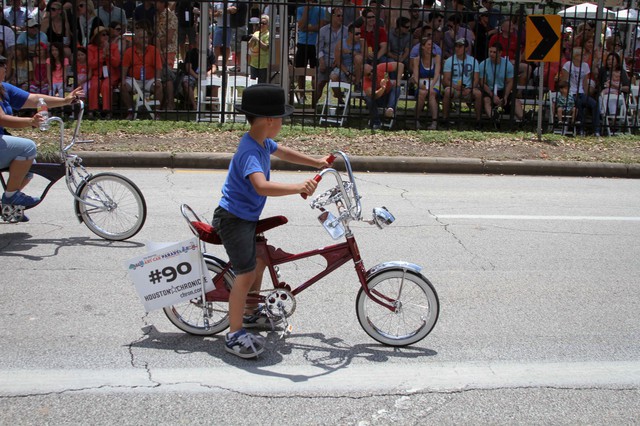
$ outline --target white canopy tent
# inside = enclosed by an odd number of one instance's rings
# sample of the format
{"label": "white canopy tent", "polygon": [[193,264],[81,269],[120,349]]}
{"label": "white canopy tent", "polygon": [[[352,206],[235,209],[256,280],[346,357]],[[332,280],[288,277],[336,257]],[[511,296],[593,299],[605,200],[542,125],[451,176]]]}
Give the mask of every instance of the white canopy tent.
{"label": "white canopy tent", "polygon": [[605,18],[609,20],[615,20],[616,16],[616,13],[602,6],[591,3],[583,3],[583,4],[572,6],[561,11],[557,14],[564,18],[569,19],[601,19]]}

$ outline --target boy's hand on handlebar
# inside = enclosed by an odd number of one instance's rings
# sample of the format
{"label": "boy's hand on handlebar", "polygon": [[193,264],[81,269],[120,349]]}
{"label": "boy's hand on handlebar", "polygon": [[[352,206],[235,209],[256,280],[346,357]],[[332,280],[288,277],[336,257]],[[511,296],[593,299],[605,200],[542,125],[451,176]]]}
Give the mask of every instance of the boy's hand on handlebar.
{"label": "boy's hand on handlebar", "polygon": [[318,185],[318,181],[317,183],[314,179],[308,179],[306,180],[300,184],[300,189],[298,192],[304,195],[306,195],[304,198],[313,194]]}
{"label": "boy's hand on handlebar", "polygon": [[318,160],[320,161],[318,169],[323,169],[331,167],[334,160],[335,160],[335,156],[331,154],[330,154]]}

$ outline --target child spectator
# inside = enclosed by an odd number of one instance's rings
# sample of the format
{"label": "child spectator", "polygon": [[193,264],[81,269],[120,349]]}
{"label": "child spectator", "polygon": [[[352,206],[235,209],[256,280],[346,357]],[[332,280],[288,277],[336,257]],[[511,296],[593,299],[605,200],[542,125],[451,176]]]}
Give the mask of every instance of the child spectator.
{"label": "child spectator", "polygon": [[49,94],[52,96],[64,97],[64,88],[66,80],[66,71],[70,61],[64,55],[64,44],[56,42],[50,45],[50,52],[49,56],[46,60],[47,68],[47,73],[50,84],[50,89]]}
{"label": "child spectator", "polygon": [[10,74],[8,78],[9,82],[15,86],[27,91],[29,90],[29,79],[33,72],[33,64],[29,59],[29,53],[26,45],[15,45],[15,60],[7,63],[11,65]]}
{"label": "child spectator", "polygon": [[260,290],[265,264],[256,253],[255,230],[268,196],[278,196],[303,194],[312,195],[318,184],[312,179],[293,184],[270,182],[270,155],[292,163],[318,168],[328,167],[327,157],[320,159],[313,158],[278,144],[272,139],[278,135],[282,125],[282,118],[293,113],[293,107],[285,104],[285,91],[277,85],[259,84],[248,87],[243,94],[241,107],[235,108],[246,115],[251,128],[243,135],[229,166],[229,172],[222,188],[222,197],[214,213],[212,224],[216,229],[226,250],[236,276],[229,299],[229,332],[225,338],[225,350],[242,358],[255,358],[264,351],[265,339],[261,336],[248,333],[245,328],[270,324],[264,311],[246,304],[247,294],[251,291],[256,292]]}
{"label": "child spectator", "polygon": [[48,66],[47,65],[48,49],[46,44],[42,43],[36,47],[35,55],[33,58],[33,65],[29,80],[30,82],[30,92],[32,93],[49,94]]}
{"label": "child spectator", "polygon": [[91,78],[91,71],[89,67],[87,49],[81,46],[77,48],[75,68],[78,80],[76,86],[81,87],[84,93],[88,93],[89,87],[89,82]]}
{"label": "child spectator", "polygon": [[573,124],[575,121],[576,113],[574,96],[569,94],[569,82],[562,80],[557,83],[558,91],[556,101],[556,114],[558,123],[562,123],[566,124],[566,117],[570,117],[570,122],[567,124]]}

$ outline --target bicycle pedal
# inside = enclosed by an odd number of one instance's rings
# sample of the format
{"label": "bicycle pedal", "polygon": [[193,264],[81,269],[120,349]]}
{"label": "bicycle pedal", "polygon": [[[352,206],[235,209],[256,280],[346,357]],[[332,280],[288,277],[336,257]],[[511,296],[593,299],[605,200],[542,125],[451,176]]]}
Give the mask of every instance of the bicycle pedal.
{"label": "bicycle pedal", "polygon": [[24,218],[24,206],[6,205],[2,205],[2,218],[5,222],[14,223],[22,222]]}

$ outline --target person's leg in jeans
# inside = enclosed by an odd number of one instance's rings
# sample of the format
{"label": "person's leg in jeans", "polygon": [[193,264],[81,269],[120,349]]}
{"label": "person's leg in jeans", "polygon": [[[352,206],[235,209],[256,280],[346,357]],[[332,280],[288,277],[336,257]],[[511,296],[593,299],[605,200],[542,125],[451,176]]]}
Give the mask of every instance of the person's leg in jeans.
{"label": "person's leg in jeans", "polygon": [[577,119],[580,123],[579,129],[580,133],[584,133],[584,112],[585,106],[583,96],[582,94],[576,94],[574,95],[575,103],[575,107],[577,111]]}
{"label": "person's leg in jeans", "polygon": [[583,93],[576,95],[576,105],[578,108],[578,118],[582,124],[581,125],[582,132],[584,129],[584,108],[590,108],[592,112],[592,122],[594,134],[600,135],[600,112],[599,103],[593,98]]}

